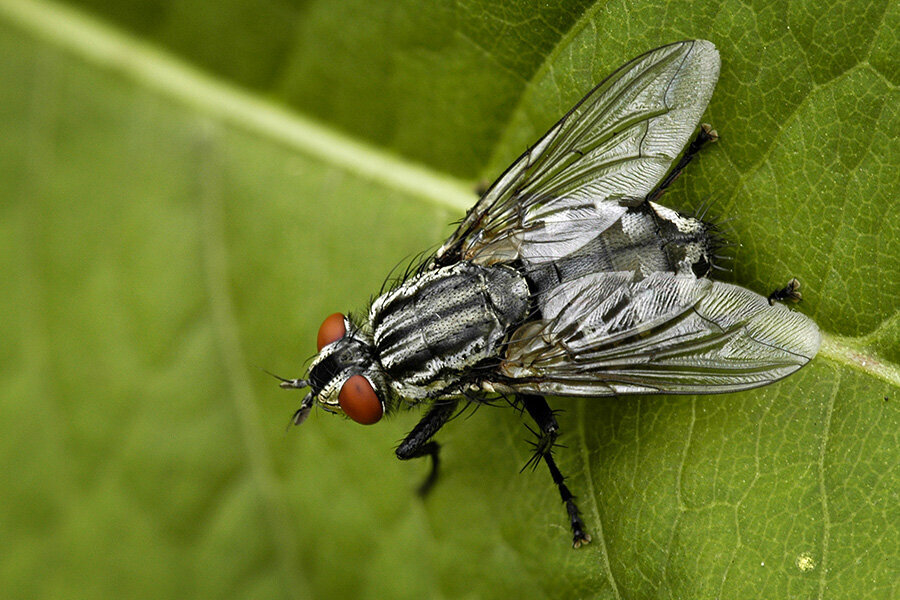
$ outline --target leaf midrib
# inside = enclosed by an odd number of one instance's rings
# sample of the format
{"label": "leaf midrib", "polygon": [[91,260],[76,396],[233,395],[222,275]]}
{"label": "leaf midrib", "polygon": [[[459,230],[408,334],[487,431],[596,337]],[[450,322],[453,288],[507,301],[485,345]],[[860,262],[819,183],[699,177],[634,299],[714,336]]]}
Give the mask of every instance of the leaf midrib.
{"label": "leaf midrib", "polygon": [[[112,27],[69,7],[44,0],[0,0],[0,20],[102,69],[109,70],[200,113],[263,138],[273,140],[309,157],[332,165],[418,200],[462,213],[472,205],[471,185],[340,133],[236,86],[202,72],[157,47],[142,42]],[[842,336],[824,333],[820,357],[854,369],[900,388],[900,365],[881,359],[865,345],[877,331],[861,336]],[[893,322],[896,314],[884,322]]]}

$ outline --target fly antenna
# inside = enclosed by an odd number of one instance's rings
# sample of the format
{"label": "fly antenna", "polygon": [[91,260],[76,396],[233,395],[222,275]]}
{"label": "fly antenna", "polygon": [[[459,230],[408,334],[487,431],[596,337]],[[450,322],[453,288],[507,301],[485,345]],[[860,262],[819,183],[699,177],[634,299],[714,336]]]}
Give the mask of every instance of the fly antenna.
{"label": "fly antenna", "polygon": [[279,378],[281,381],[280,387],[284,389],[300,389],[305,388],[310,386],[308,380],[300,379],[294,379],[292,380]]}
{"label": "fly antenna", "polygon": [[310,386],[308,380],[302,379],[290,379],[284,378],[260,367],[262,371],[280,381],[281,382],[280,387],[284,389],[300,389],[308,387]]}

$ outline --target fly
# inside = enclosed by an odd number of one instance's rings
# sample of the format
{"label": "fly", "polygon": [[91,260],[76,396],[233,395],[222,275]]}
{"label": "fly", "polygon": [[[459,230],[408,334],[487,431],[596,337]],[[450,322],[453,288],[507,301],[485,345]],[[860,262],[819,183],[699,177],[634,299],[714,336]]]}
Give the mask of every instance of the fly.
{"label": "fly", "polygon": [[[720,66],[717,49],[709,41],[693,40],[663,46],[631,60],[598,85],[500,176],[466,215],[450,238],[412,273],[373,301],[365,318],[352,319],[337,312],[324,320],[317,337],[318,352],[305,378],[281,381],[284,388],[310,388],[291,421],[300,426],[315,404],[366,425],[397,411],[423,405],[427,412],[395,451],[400,460],[431,456],[431,471],[421,490],[426,492],[437,479],[440,447],[432,436],[465,404],[504,397],[535,420],[538,438],[530,465],[544,461],[564,503],[575,548],[591,541],[574,498],[553,458],[553,451],[560,429],[545,396],[601,397],[640,394],[704,394],[733,392],[772,383],[796,371],[817,354],[820,331],[809,318],[744,288],[710,279],[720,241],[714,225],[657,204],[661,194],[702,147],[716,138],[714,130],[699,124],[716,84]],[[773,300],[791,297],[794,287],[773,293]]]}

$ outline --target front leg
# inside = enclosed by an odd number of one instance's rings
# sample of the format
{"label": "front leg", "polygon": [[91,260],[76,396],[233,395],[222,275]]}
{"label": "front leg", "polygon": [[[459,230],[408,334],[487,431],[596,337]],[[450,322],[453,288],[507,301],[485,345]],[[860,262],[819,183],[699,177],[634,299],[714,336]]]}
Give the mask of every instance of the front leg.
{"label": "front leg", "polygon": [[438,476],[440,444],[430,439],[449,419],[456,410],[459,400],[442,401],[436,402],[396,449],[396,455],[401,461],[430,455],[432,459],[432,467],[429,474],[418,490],[420,495],[425,496],[433,486]]}
{"label": "front leg", "polygon": [[565,505],[573,535],[573,547],[577,548],[591,541],[591,537],[586,531],[573,495],[565,484],[565,478],[559,470],[552,456],[552,451],[555,441],[559,434],[559,427],[552,411],[542,396],[532,395],[519,395],[518,399],[537,425],[539,429],[538,435],[539,439],[535,447],[536,452],[535,459],[539,461],[542,457],[550,470],[551,476],[559,491],[562,501]]}

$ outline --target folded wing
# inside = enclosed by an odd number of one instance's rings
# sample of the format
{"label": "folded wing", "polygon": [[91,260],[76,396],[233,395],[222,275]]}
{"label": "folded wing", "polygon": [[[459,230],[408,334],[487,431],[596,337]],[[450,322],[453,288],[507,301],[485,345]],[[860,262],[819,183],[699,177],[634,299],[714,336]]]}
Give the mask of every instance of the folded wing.
{"label": "folded wing", "polygon": [[690,140],[709,101],[719,74],[719,56],[712,42],[695,40],[666,45],[630,61],[597,86],[495,182],[437,253],[431,264],[439,267],[462,259],[485,265],[521,260],[527,264],[553,260],[577,250],[621,217],[627,207],[640,203],[657,187]]}
{"label": "folded wing", "polygon": [[514,333],[500,369],[517,392],[579,396],[601,396],[642,393],[710,393],[729,392],[761,386],[785,377],[806,364],[816,353],[821,340],[817,326],[808,318],[781,305],[770,306],[765,298],[746,289],[730,284],[660,272],[636,282],[631,273],[596,273],[566,283],[554,289],[543,302],[543,319],[526,324]]}

